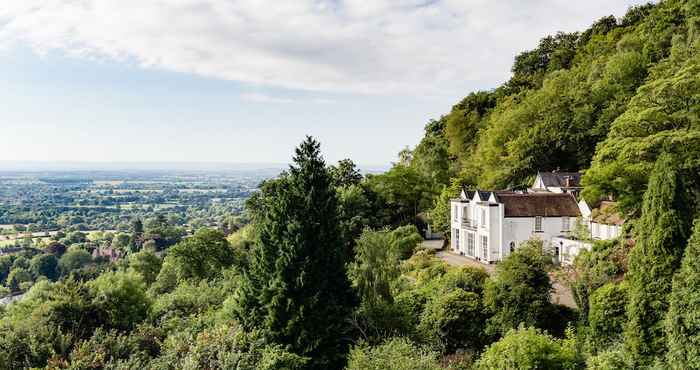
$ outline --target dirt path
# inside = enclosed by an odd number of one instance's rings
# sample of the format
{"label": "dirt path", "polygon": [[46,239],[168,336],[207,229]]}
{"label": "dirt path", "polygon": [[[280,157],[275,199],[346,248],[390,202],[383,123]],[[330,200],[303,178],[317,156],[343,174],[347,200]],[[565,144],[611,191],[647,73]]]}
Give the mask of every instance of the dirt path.
{"label": "dirt path", "polygon": [[[437,250],[436,256],[442,259],[449,264],[453,266],[468,266],[480,268],[484,268],[489,275],[495,274],[495,264],[484,264],[469,258],[449,252],[440,250],[436,245],[442,246],[441,240],[439,244],[432,240],[423,242],[422,247]],[[550,298],[553,303],[561,304],[571,308],[577,308],[570,290],[569,288],[556,281],[550,273],[554,290]]]}

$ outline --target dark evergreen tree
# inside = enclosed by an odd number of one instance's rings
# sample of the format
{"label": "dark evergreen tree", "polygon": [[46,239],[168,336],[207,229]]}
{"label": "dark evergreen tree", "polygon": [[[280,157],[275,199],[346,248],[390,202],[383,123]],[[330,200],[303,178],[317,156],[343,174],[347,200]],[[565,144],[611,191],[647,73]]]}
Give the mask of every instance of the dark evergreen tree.
{"label": "dark evergreen tree", "polygon": [[332,179],[320,154],[320,143],[308,136],[297,149],[293,164],[285,175],[265,186],[263,192],[254,202],[254,217],[258,230],[258,241],[251,253],[250,269],[244,273],[238,297],[237,316],[246,329],[259,328],[268,340],[288,346],[295,353],[312,358],[310,369],[331,369],[342,368],[348,344],[346,337],[347,320],[356,300],[347,277],[342,243],[338,229],[336,192],[332,184]]}
{"label": "dark evergreen tree", "polygon": [[667,358],[668,365],[674,369],[700,369],[700,220],[696,220],[693,234],[685,251],[681,268],[674,278],[672,292],[670,298],[670,307],[666,317],[666,331],[668,351]]}
{"label": "dark evergreen tree", "polygon": [[689,218],[688,202],[681,177],[672,154],[661,154],[656,162],[644,198],[641,216],[636,226],[636,245],[630,253],[628,278],[629,282],[628,324],[625,333],[625,344],[636,366],[645,366],[664,355],[666,348],[666,342],[664,334],[663,317],[669,306],[669,295],[671,291],[673,274],[679,266],[682,254],[688,238]]}

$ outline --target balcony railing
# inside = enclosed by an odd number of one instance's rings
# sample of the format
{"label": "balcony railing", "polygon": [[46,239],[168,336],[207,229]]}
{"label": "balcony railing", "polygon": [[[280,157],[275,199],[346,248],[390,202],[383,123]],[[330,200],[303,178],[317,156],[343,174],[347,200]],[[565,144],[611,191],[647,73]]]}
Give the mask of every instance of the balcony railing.
{"label": "balcony railing", "polygon": [[461,221],[461,226],[464,228],[476,229],[478,225],[477,224],[476,220],[474,220],[466,218],[462,218]]}

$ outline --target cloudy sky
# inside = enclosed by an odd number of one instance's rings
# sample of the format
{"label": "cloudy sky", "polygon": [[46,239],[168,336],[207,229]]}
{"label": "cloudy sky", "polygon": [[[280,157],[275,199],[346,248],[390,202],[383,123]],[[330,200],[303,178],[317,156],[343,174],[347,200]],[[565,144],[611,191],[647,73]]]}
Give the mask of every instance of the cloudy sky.
{"label": "cloudy sky", "polygon": [[535,47],[539,38],[555,32],[581,30],[603,15],[621,16],[636,0],[349,0],[291,0],[287,1],[219,0],[26,0],[3,2],[0,13],[0,160],[89,161],[287,162],[293,148],[307,133],[320,138],[328,161],[349,157],[365,165],[388,164],[402,147],[418,143],[425,122],[448,111],[454,103],[471,91],[492,88],[507,79],[514,54]]}

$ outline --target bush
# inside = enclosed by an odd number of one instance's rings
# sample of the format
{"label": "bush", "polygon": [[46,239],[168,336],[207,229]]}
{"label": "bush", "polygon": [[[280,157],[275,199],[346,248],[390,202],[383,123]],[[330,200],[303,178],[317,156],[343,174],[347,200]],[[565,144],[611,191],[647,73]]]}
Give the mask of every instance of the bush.
{"label": "bush", "polygon": [[396,252],[400,259],[404,260],[410,258],[413,254],[415,249],[423,239],[414,225],[406,225],[397,228],[390,232],[392,247]]}
{"label": "bush", "polygon": [[563,369],[576,369],[578,365],[575,349],[565,342],[554,338],[535,328],[526,328],[521,326],[520,328],[511,330],[499,341],[489,346],[478,361],[476,368],[484,370],[505,370],[518,369],[522,370],[537,369],[546,369],[550,370]]}
{"label": "bush", "polygon": [[170,337],[164,342],[162,355],[150,364],[150,368],[155,370],[184,369],[190,370],[205,369],[275,370],[282,369],[288,370],[305,369],[308,359],[289,353],[279,346],[269,344],[256,333],[245,333],[235,326],[223,325],[200,333],[194,338],[179,335]]}
{"label": "bush", "polygon": [[474,293],[461,290],[454,290],[443,295],[437,296],[427,303],[418,328],[423,338],[430,343],[437,343],[443,352],[453,352],[458,349],[479,350],[484,343],[484,325],[485,319],[480,297]]}
{"label": "bush", "polygon": [[365,344],[361,344],[353,348],[349,356],[349,362],[346,370],[440,370],[437,353],[431,351],[417,346],[407,339],[403,338],[394,338],[378,346],[370,347]]}
{"label": "bush", "polygon": [[627,320],[625,308],[627,303],[627,293],[626,284],[621,284],[609,283],[594,291],[590,298],[590,308],[588,317],[590,338],[590,345],[592,349],[602,348],[606,348],[612,344],[621,340],[624,326]]}
{"label": "bush", "polygon": [[551,262],[551,257],[543,253],[541,241],[532,241],[524,244],[511,254],[497,266],[497,275],[492,279],[487,281],[484,293],[484,301],[486,306],[493,314],[488,324],[490,334],[505,333],[523,323],[527,326],[545,327],[547,315],[551,312],[550,294],[552,290],[552,285],[547,270]]}

